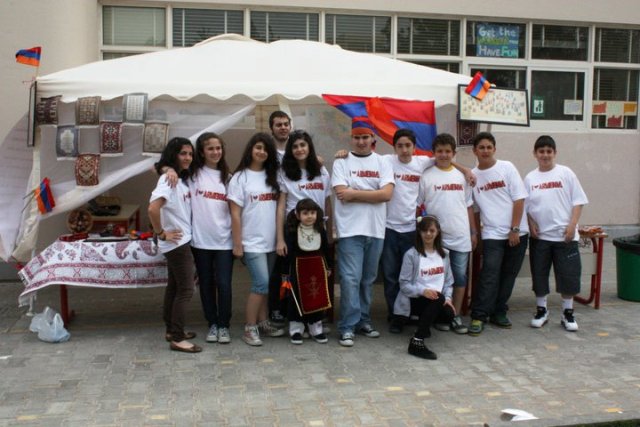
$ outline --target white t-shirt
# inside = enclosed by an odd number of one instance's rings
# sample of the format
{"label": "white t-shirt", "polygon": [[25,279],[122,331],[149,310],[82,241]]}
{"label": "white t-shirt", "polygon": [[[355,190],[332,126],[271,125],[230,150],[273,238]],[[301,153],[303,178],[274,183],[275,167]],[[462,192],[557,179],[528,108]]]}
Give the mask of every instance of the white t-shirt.
{"label": "white t-shirt", "polygon": [[281,168],[279,178],[282,192],[287,194],[287,201],[285,211],[285,215],[295,208],[296,204],[301,200],[308,197],[314,201],[325,211],[325,204],[326,198],[330,195],[331,181],[327,169],[323,166],[321,169],[321,174],[309,182],[306,169],[302,169],[301,178],[297,181],[293,181],[287,177]]}
{"label": "white t-shirt", "polygon": [[471,187],[466,182],[464,175],[452,166],[447,170],[443,170],[437,167],[430,168],[423,174],[420,183],[418,199],[418,204],[424,204],[427,214],[435,215],[439,220],[442,231],[443,246],[448,249],[460,252],[471,252],[470,227],[468,209],[473,204]]}
{"label": "white t-shirt", "polygon": [[160,176],[155,188],[152,193],[149,201],[150,203],[158,199],[164,199],[165,203],[160,211],[161,221],[161,226],[163,230],[178,230],[182,231],[182,238],[176,243],[168,241],[158,240],[158,247],[161,253],[166,253],[175,249],[187,243],[191,240],[191,194],[189,188],[183,180],[179,180],[175,188],[171,188],[167,182],[165,174]]}
{"label": "white t-shirt", "polygon": [[[358,190],[378,190],[388,184],[394,184],[393,172],[389,163],[380,155],[373,153],[365,157],[359,157],[350,152],[346,159],[338,159],[333,163],[332,187],[343,185]],[[355,236],[364,236],[383,239],[385,234],[386,212],[386,203],[375,203],[349,202],[345,203],[335,198],[335,220],[339,238]]]}
{"label": "white t-shirt", "polygon": [[[497,160],[496,164],[490,168],[482,170],[476,167],[472,171],[476,175],[477,183],[473,190],[473,198],[480,211],[482,226],[482,239],[492,239],[503,240],[507,239],[511,228],[513,202],[522,199],[526,199],[527,195],[523,182],[515,166],[510,161]],[[523,214],[520,226],[520,235],[528,234],[528,226],[525,213]]]}
{"label": "white t-shirt", "polygon": [[387,214],[386,227],[400,233],[415,231],[416,226],[415,221],[418,192],[420,178],[425,170],[435,164],[435,160],[427,156],[413,156],[410,162],[406,164],[400,161],[397,155],[396,154],[383,156],[390,164],[394,175],[395,185],[392,198],[387,204]]}
{"label": "white t-shirt", "polygon": [[446,281],[447,283],[453,283],[453,279],[450,268],[446,268],[444,259],[436,252],[426,256],[420,255],[420,263],[418,275],[415,283],[423,290],[430,289],[442,293]]}
{"label": "white t-shirt", "polygon": [[227,199],[227,190],[221,179],[220,171],[204,165],[189,182],[189,186],[192,196],[191,200],[192,212],[192,239],[191,244],[194,248],[213,250],[231,250],[233,246],[231,235],[231,219]]}
{"label": "white t-shirt", "polygon": [[271,186],[266,185],[266,171],[254,171],[246,169],[233,175],[228,185],[227,198],[242,208],[242,236],[243,250],[247,252],[266,253],[274,251],[276,246],[276,209],[278,196]]}
{"label": "white t-shirt", "polygon": [[[566,228],[570,221],[573,207],[588,204],[588,199],[575,173],[568,167],[561,165],[556,165],[552,170],[545,172],[536,169],[527,174],[524,181],[529,196],[526,202],[526,211],[538,225],[539,230],[538,239],[552,241],[563,241]],[[574,240],[579,240],[576,224],[576,231]]]}

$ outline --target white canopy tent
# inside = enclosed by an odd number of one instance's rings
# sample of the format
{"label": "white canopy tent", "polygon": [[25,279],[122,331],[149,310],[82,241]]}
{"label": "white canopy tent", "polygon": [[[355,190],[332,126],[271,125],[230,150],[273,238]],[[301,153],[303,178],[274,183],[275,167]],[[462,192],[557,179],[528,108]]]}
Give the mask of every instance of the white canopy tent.
{"label": "white canopy tent", "polygon": [[[122,97],[129,93],[147,93],[149,101],[148,119],[169,122],[169,136],[196,136],[205,129],[221,133],[237,125],[258,127],[265,119],[260,106],[269,105],[304,115],[302,123],[323,133],[335,132],[335,125],[327,114],[319,113],[323,107],[331,112],[322,99],[321,94],[373,96],[435,101],[439,124],[445,107],[448,115],[453,115],[457,101],[457,87],[470,81],[469,77],[370,54],[351,52],[336,46],[300,40],[280,41],[267,44],[234,35],[227,35],[209,39],[195,46],[92,63],[37,78],[37,98],[62,96],[58,111],[58,125],[74,123],[74,103],[79,97],[100,96],[102,100],[100,111],[101,121],[122,119]],[[0,258],[28,261],[35,246],[40,219],[73,209],[131,177],[149,170],[155,159],[141,155],[141,125],[129,125],[123,129],[124,156],[100,161],[100,185],[82,189],[75,187],[72,162],[57,161],[55,154],[55,125],[40,125],[35,148],[26,148],[26,120],[22,120],[11,132],[0,148],[0,171],[12,180],[12,188],[0,190],[0,216],[7,219],[0,227]],[[36,186],[45,175],[50,178],[57,206],[51,213],[41,216],[33,202],[20,215],[24,194]],[[80,152],[97,152],[97,128],[80,128]]]}

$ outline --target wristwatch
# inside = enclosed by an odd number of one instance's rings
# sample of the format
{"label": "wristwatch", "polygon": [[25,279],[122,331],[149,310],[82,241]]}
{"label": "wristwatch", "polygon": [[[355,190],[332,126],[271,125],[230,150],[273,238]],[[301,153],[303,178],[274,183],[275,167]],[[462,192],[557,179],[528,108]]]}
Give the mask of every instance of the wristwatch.
{"label": "wristwatch", "polygon": [[516,226],[517,227],[511,227],[510,232],[514,233],[518,233],[520,232],[520,228]]}

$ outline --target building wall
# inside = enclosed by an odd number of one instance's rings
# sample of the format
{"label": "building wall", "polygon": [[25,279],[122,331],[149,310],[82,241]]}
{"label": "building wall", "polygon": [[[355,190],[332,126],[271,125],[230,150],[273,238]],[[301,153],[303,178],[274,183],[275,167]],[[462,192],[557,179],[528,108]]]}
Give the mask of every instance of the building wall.
{"label": "building wall", "polygon": [[37,74],[43,75],[98,60],[99,56],[99,27],[97,26],[99,9],[97,2],[84,0],[2,0],[0,4],[0,28],[2,28],[2,39],[0,43],[0,74],[3,80],[0,90],[0,143],[16,122],[28,111],[29,81],[35,76],[36,68],[15,62],[15,54],[18,50],[38,46],[42,46],[42,60]]}

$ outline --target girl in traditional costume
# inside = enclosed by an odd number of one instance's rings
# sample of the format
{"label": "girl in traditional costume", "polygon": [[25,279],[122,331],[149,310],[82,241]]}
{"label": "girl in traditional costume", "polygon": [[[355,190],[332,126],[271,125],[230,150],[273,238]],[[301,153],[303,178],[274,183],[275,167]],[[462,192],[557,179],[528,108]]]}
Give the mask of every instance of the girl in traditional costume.
{"label": "girl in traditional costume", "polygon": [[292,344],[301,344],[306,323],[310,334],[317,343],[325,343],[329,340],[323,332],[322,320],[325,315],[325,310],[331,307],[328,284],[328,278],[331,273],[331,267],[328,263],[328,245],[327,234],[324,228],[324,222],[323,211],[317,203],[307,197],[297,203],[294,211],[289,214],[287,220],[288,230],[286,243],[288,250],[282,273],[291,281],[284,281],[291,284],[291,291],[288,310],[290,339]]}

